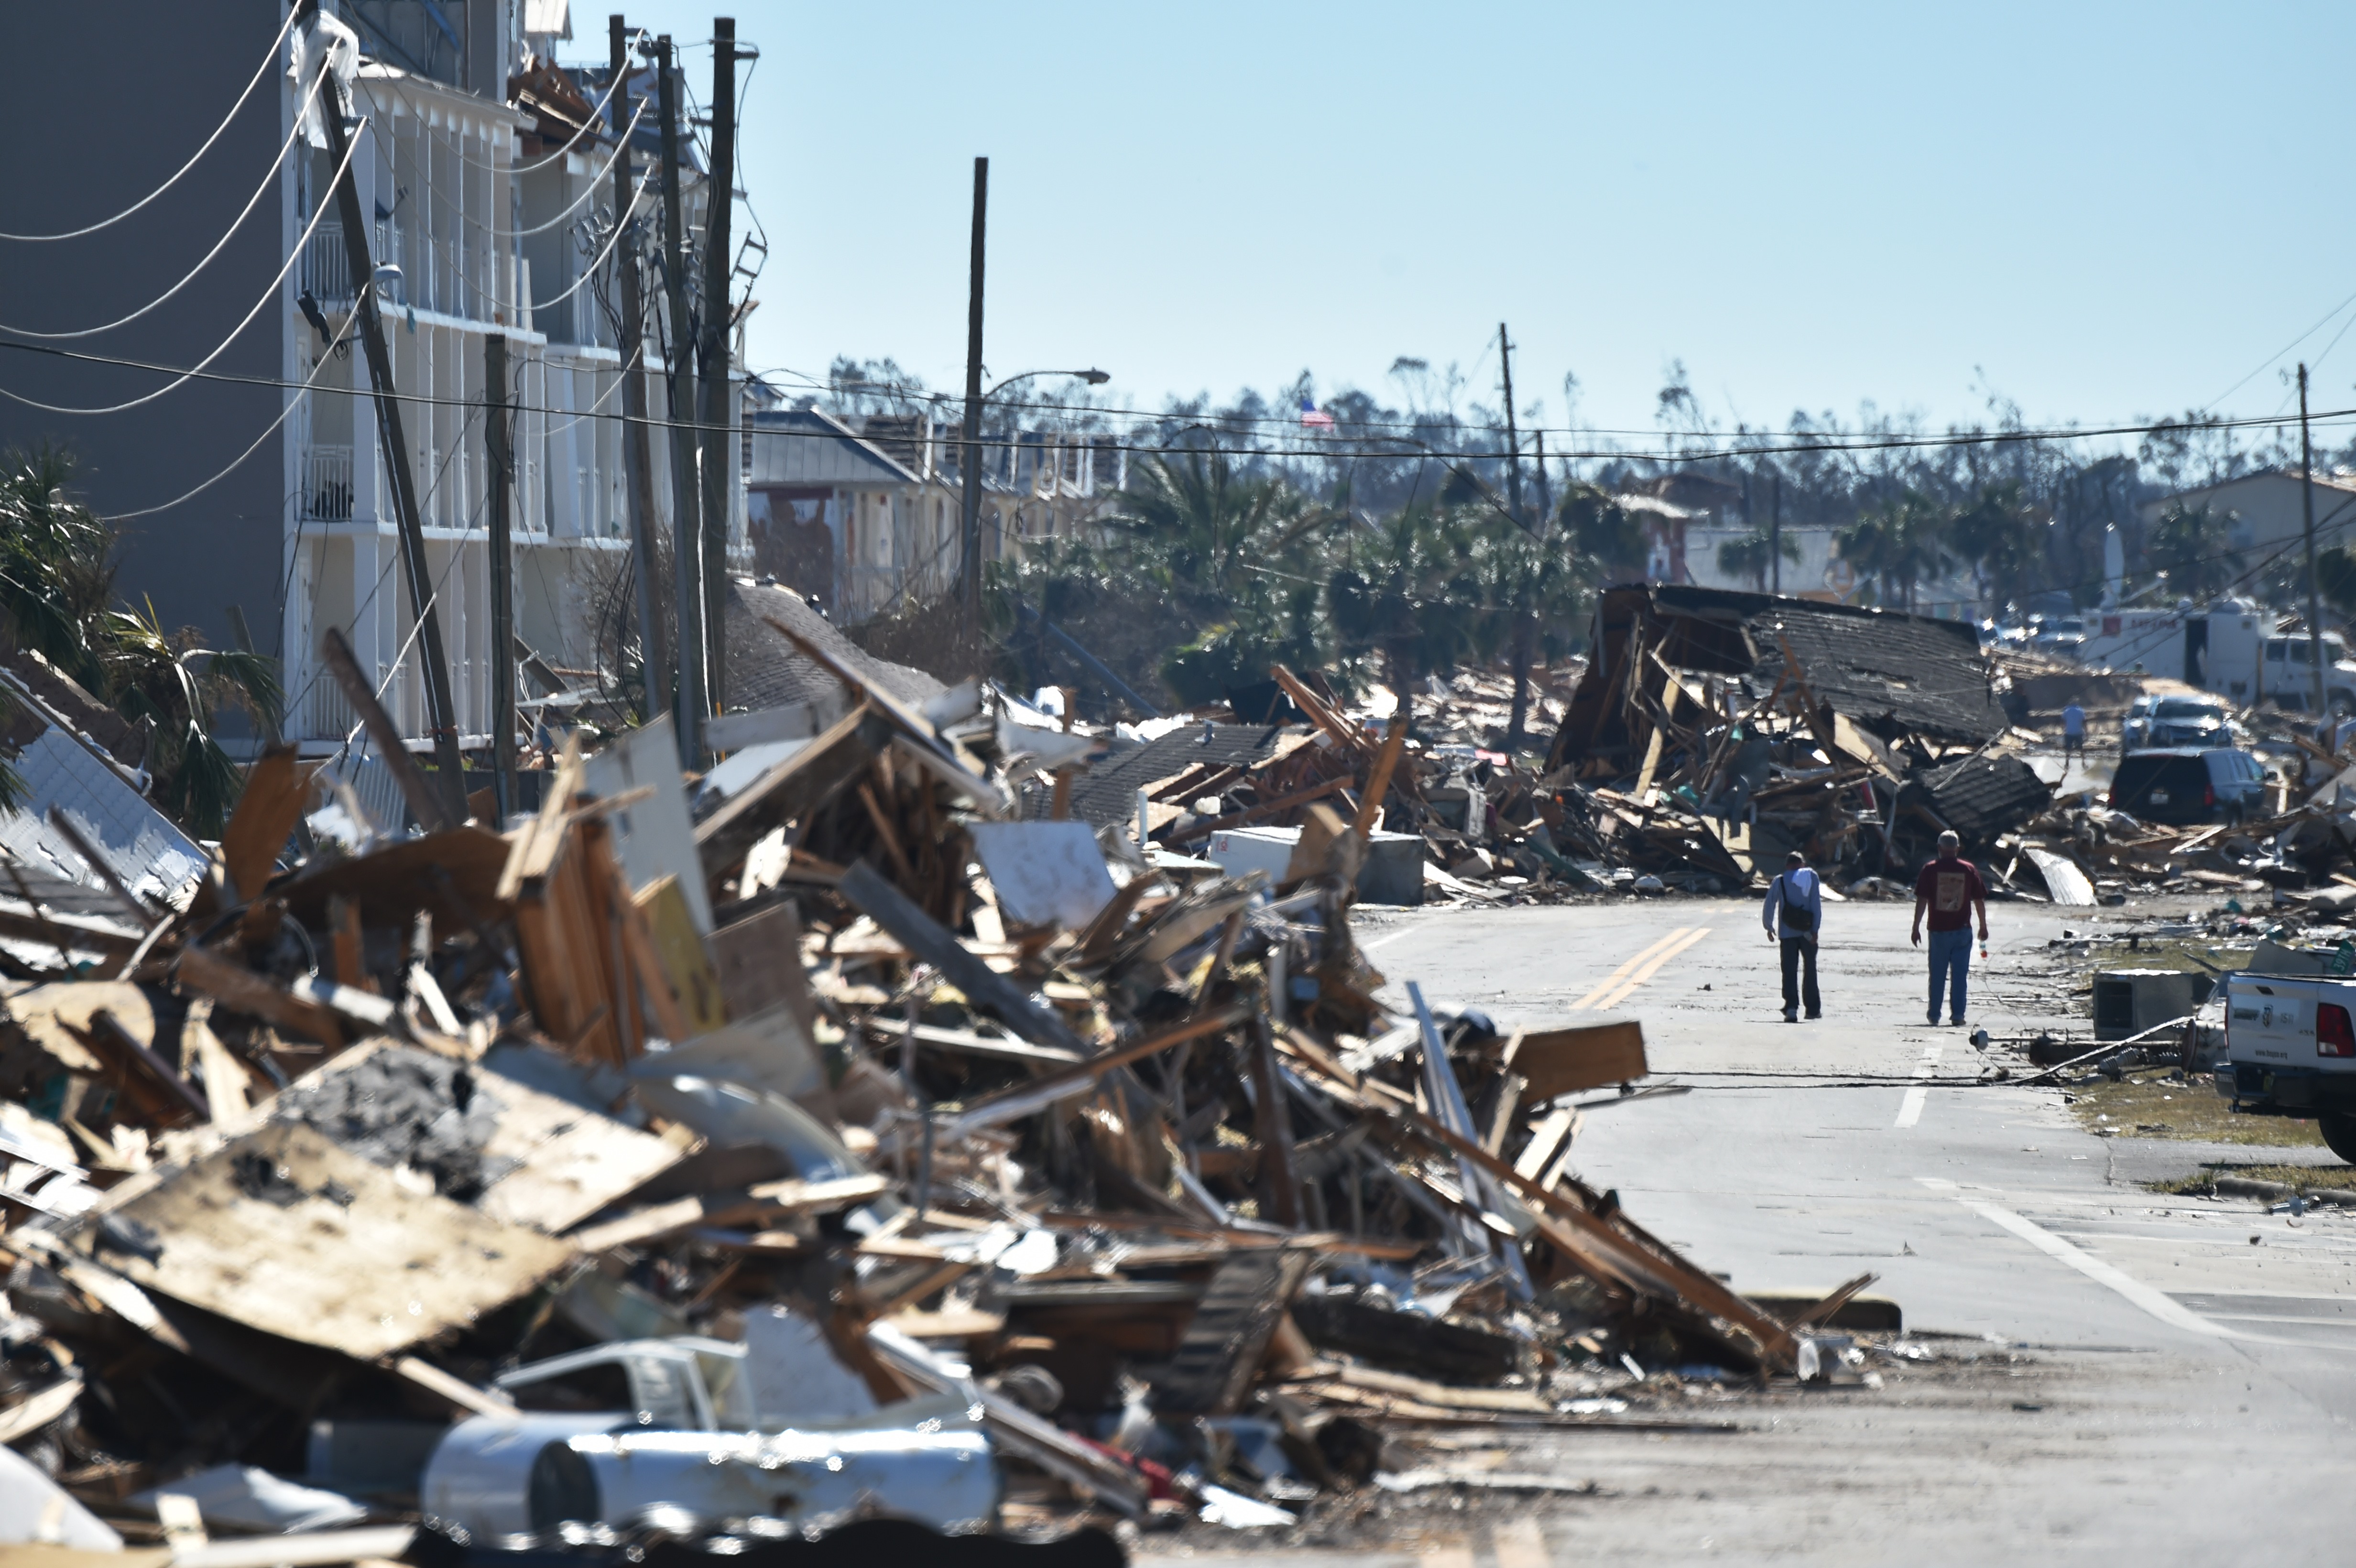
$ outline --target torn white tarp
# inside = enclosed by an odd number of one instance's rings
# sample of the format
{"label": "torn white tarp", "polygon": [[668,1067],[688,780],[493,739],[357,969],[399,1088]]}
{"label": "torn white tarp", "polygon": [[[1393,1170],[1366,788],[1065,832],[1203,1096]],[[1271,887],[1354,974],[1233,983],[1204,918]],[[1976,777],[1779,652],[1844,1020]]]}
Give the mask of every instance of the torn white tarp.
{"label": "torn white tarp", "polygon": [[94,1552],[121,1552],[123,1545],[119,1534],[91,1513],[30,1462],[11,1449],[0,1447],[0,1545],[52,1545]]}
{"label": "torn white tarp", "polygon": [[134,1496],[129,1501],[143,1509],[156,1510],[159,1494],[178,1494],[193,1499],[205,1524],[280,1534],[327,1529],[359,1522],[369,1510],[337,1493],[297,1484],[255,1467],[230,1464],[184,1476]]}
{"label": "torn white tarp", "polygon": [[1012,925],[1076,930],[1086,926],[1115,897],[1116,890],[1093,829],[1086,821],[1069,820],[975,823],[969,829],[1004,918]]}

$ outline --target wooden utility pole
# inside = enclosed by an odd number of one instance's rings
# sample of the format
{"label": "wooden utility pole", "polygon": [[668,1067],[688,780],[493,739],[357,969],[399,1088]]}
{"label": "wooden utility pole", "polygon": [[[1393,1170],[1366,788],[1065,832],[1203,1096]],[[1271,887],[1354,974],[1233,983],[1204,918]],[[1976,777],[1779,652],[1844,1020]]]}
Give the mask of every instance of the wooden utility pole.
{"label": "wooden utility pole", "polygon": [[731,239],[736,111],[734,21],[729,16],[714,18],[714,73],[711,111],[711,147],[698,374],[701,399],[702,569],[709,710],[723,711],[726,699],[725,636],[727,546],[739,457],[734,448],[734,400],[729,358]]}
{"label": "wooden utility pole", "polygon": [[[617,87],[609,99],[609,118],[619,148],[613,165],[615,221],[626,230],[615,247],[619,309],[616,347],[621,357],[624,454],[645,691],[645,717],[649,719],[669,705],[671,678],[664,624],[656,601],[654,580],[658,554],[653,546],[654,507],[645,386],[645,316],[639,252],[633,209],[636,183],[629,141],[628,92]],[[609,16],[609,61],[615,82],[624,82],[630,69],[623,15]]]}
{"label": "wooden utility pole", "polygon": [[1539,531],[1542,536],[1549,530],[1554,520],[1547,464],[1544,449],[1544,432],[1542,428],[1534,432],[1535,449],[1535,464],[1534,473],[1538,493]]}
{"label": "wooden utility pole", "polygon": [[1772,592],[1780,595],[1781,535],[1781,481],[1779,473],[1772,477],[1771,513],[1771,580]]}
{"label": "wooden utility pole", "polygon": [[1510,368],[1510,346],[1505,323],[1500,322],[1499,337],[1508,449],[1508,496],[1513,519],[1517,526],[1527,528],[1523,517],[1521,485],[1518,462],[1518,444]]}
{"label": "wooden utility pole", "polygon": [[498,827],[504,828],[509,815],[518,809],[515,728],[516,693],[513,613],[513,567],[510,511],[512,453],[510,418],[507,393],[508,362],[506,336],[497,332],[486,336],[487,443],[488,461],[488,527],[492,703],[488,729]]}
{"label": "wooden utility pole", "polygon": [[2300,411],[2302,464],[2302,504],[2308,590],[2310,656],[2314,694],[2314,710],[2319,722],[2329,711],[2327,672],[2322,635],[2312,483],[2312,464],[2308,410],[2308,369],[2303,362],[2297,367],[2297,385]]}
{"label": "wooden utility pole", "polygon": [[672,538],[678,637],[676,723],[682,766],[693,770],[702,765],[701,722],[705,713],[706,637],[702,613],[701,549],[697,460],[692,335],[685,301],[679,110],[671,37],[667,34],[658,39],[659,101],[665,173],[663,251],[669,327],[669,396],[671,480],[675,512]]}
{"label": "wooden utility pole", "polygon": [[980,524],[983,309],[988,157],[977,156],[974,165],[969,271],[969,340],[961,460],[961,562],[958,587],[965,631],[979,663],[980,642]]}
{"label": "wooden utility pole", "polygon": [[447,663],[422,529],[417,494],[375,292],[374,271],[368,247],[369,231],[348,157],[348,139],[339,91],[331,81],[325,89],[322,119],[328,139],[330,158],[344,170],[335,191],[358,317],[396,511],[404,578],[419,625],[418,652],[423,674],[430,731],[439,778],[435,781],[451,821],[466,818],[463,761]]}

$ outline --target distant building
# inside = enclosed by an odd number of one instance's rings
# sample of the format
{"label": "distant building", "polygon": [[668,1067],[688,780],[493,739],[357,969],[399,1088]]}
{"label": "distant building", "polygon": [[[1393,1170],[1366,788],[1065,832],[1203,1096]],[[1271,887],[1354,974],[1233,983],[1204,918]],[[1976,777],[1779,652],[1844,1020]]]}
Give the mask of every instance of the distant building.
{"label": "distant building", "polygon": [[[960,425],[923,415],[870,415],[857,424],[814,408],[757,410],[748,418],[745,535],[753,571],[819,600],[830,617],[844,625],[919,606],[950,592],[958,574],[961,551]],[[1051,539],[1075,539],[1089,531],[1122,475],[1119,453],[1105,438],[1033,431],[994,438],[982,453],[981,549],[986,562]]]}
{"label": "distant building", "polygon": [[[2209,507],[2217,515],[2233,518],[2227,538],[2236,552],[2263,554],[2304,542],[2304,506],[2301,476],[2296,468],[2262,470],[2208,485],[2179,491],[2142,504],[2136,510],[2147,530],[2173,507]],[[2314,477],[2313,506],[2319,549],[2356,539],[2356,474],[2319,472]]]}

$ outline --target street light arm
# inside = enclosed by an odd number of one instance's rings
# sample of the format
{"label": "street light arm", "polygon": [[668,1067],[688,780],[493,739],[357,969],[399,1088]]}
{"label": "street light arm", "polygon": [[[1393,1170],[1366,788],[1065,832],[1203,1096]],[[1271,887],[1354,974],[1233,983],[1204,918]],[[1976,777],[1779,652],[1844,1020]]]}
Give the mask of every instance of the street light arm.
{"label": "street light arm", "polygon": [[1108,373],[1098,368],[1081,370],[1037,370],[1017,374],[999,382],[981,395],[985,402],[1005,388],[1020,381],[1041,377],[1065,376],[1081,379],[1090,386],[1102,385],[1111,379]]}

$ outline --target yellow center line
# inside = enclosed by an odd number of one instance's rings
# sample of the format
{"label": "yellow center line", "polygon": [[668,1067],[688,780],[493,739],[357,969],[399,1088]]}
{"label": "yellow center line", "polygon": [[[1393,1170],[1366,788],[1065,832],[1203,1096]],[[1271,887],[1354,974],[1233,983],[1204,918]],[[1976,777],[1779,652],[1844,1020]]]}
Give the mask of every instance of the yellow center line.
{"label": "yellow center line", "polygon": [[1573,1006],[1572,1011],[1583,1009],[1598,1003],[1598,999],[1624,979],[1640,965],[1656,954],[1661,953],[1687,933],[1688,928],[1676,928],[1666,936],[1633,956]]}
{"label": "yellow center line", "polygon": [[1694,929],[1652,957],[1614,991],[1596,1004],[1599,1008],[1617,1006],[1639,987],[1647,981],[1670,961],[1705,938],[1709,933],[1709,927]]}

